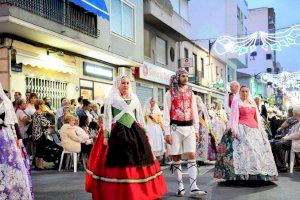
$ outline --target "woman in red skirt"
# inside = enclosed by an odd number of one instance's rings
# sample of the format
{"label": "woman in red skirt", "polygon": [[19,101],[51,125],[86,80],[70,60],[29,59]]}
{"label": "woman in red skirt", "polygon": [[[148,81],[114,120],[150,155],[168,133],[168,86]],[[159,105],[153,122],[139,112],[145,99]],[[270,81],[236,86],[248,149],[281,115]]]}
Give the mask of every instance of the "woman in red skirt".
{"label": "woman in red skirt", "polygon": [[100,132],[97,140],[92,149],[87,168],[86,183],[86,190],[92,193],[93,200],[117,200],[121,199],[136,200],[153,200],[162,197],[167,191],[166,186],[159,163],[153,154],[144,128],[145,126],[143,115],[140,103],[137,97],[132,91],[129,78],[126,76],[119,76],[116,80],[105,102],[104,121],[104,131]]}

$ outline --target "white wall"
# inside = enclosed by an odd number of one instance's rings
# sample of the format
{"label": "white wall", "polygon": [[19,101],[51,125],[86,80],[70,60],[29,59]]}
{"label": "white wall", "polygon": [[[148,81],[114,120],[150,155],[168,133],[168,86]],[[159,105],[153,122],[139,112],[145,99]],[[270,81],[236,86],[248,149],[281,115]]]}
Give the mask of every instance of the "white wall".
{"label": "white wall", "polygon": [[[254,61],[249,54],[248,61],[248,68],[239,71],[250,74],[251,75],[257,74],[261,72],[265,72],[267,67],[268,68],[272,68],[273,70],[274,52],[271,50],[266,51],[261,48],[261,46],[257,46],[257,50],[256,48],[257,55]],[[249,10],[248,14],[248,18],[246,22],[247,23],[248,31],[249,33],[253,33],[257,31],[261,31],[268,32],[268,8],[261,8],[257,9],[253,9]],[[267,60],[266,58],[266,54],[272,54],[272,58],[271,60]]]}

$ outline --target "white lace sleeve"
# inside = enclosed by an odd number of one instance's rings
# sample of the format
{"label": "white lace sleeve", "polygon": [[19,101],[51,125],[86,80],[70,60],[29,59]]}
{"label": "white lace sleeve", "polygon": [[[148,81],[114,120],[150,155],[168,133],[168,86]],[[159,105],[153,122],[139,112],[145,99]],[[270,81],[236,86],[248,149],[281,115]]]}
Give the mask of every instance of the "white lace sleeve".
{"label": "white lace sleeve", "polygon": [[107,105],[104,106],[104,137],[108,138],[110,136],[112,121],[113,116],[112,115],[112,106],[107,104]]}
{"label": "white lace sleeve", "polygon": [[138,103],[137,101],[136,115],[136,119],[139,124],[145,129],[146,129],[146,125],[145,123],[143,110],[141,105],[138,99],[137,98]]}

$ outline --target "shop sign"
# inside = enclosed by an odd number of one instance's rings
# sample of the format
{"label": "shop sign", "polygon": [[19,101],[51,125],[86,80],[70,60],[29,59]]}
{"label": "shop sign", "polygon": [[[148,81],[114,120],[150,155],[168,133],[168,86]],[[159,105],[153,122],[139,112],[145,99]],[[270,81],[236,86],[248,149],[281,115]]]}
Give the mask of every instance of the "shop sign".
{"label": "shop sign", "polygon": [[213,88],[220,89],[220,88],[224,88],[224,83],[215,83],[217,84],[213,84]]}
{"label": "shop sign", "polygon": [[138,78],[151,81],[162,84],[167,85],[169,85],[170,79],[172,75],[175,75],[175,72],[169,70],[155,65],[147,62],[144,62],[143,66],[138,68]]}
{"label": "shop sign", "polygon": [[11,71],[16,72],[22,72],[22,70],[23,64],[21,63],[17,64],[15,64],[11,66]]}
{"label": "shop sign", "polygon": [[84,62],[83,71],[83,75],[90,76],[103,79],[109,80],[113,80],[113,69],[111,68],[98,65],[86,62]]}

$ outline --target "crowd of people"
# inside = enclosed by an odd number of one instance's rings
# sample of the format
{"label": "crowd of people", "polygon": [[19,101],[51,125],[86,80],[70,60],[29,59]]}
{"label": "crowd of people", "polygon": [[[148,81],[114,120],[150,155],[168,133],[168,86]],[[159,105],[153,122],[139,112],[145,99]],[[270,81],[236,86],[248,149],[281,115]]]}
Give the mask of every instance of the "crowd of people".
{"label": "crowd of people", "polygon": [[[278,172],[287,171],[288,151],[300,152],[300,106],[295,106],[289,110],[286,119],[279,115],[281,111],[273,105],[269,105],[258,97],[252,98],[248,86],[240,86],[238,82],[231,82],[230,87],[230,92],[225,98],[225,102],[219,102],[211,107],[202,101],[201,97],[196,95],[187,87],[188,79],[188,72],[184,69],[179,69],[171,79],[170,87],[165,96],[163,106],[159,106],[155,98],[151,97],[142,106],[137,96],[133,93],[130,80],[127,76],[120,76],[116,78],[114,84],[103,106],[80,97],[76,100],[65,98],[61,100],[61,106],[56,110],[52,107],[51,98],[45,96],[42,101],[35,93],[26,92],[24,100],[20,92],[15,92],[13,102],[9,99],[9,95],[0,87],[0,141],[1,145],[0,182],[0,195],[10,200],[10,195],[20,195],[20,199],[33,199],[28,157],[32,157],[32,165],[37,170],[45,170],[45,161],[52,162],[58,167],[60,156],[62,151],[74,152],[89,158],[86,169],[86,191],[92,193],[93,199],[158,199],[166,193],[167,189],[160,164],[165,164],[168,157],[171,161],[171,168],[177,183],[176,196],[184,196],[186,192],[183,182],[182,171],[183,159],[187,164],[189,183],[189,192],[191,197],[200,197],[208,193],[200,189],[197,184],[198,167],[206,163],[215,164],[214,178],[225,180],[255,180],[274,181],[278,180]],[[18,180],[11,183],[16,185],[6,185],[17,176]],[[7,152],[15,152],[12,160]]]}

